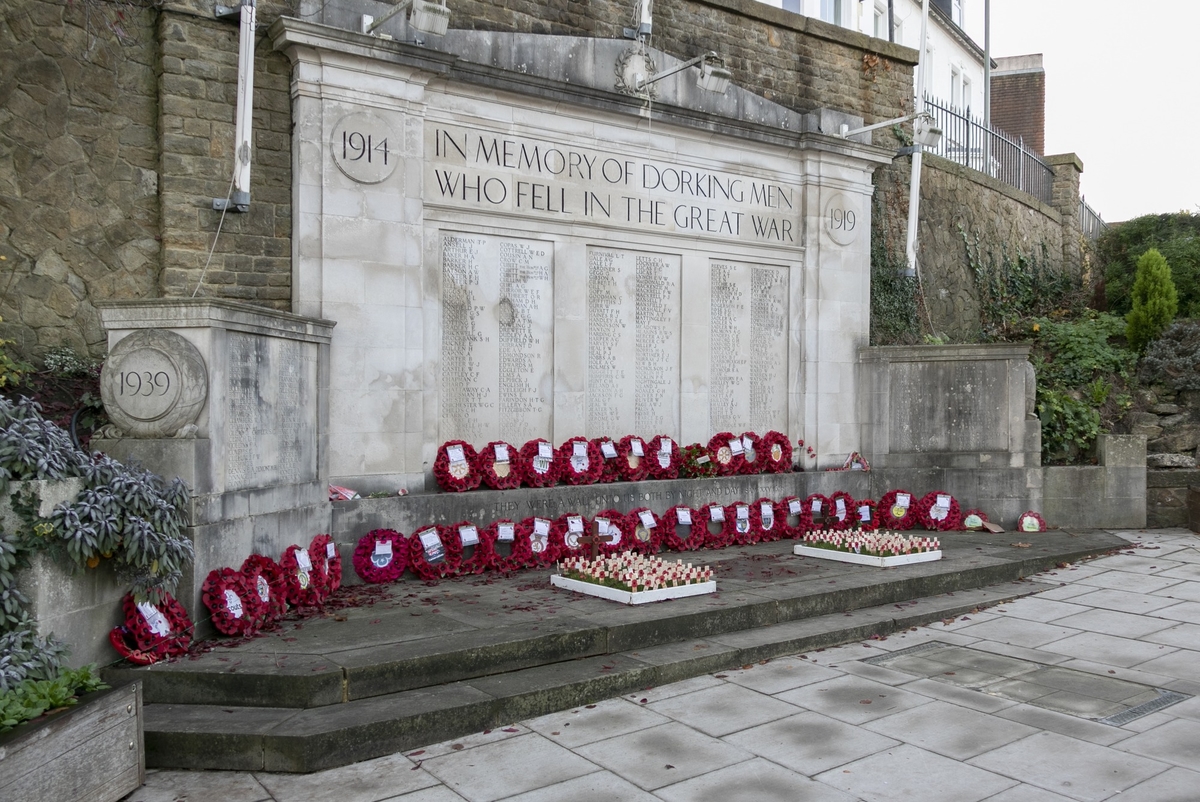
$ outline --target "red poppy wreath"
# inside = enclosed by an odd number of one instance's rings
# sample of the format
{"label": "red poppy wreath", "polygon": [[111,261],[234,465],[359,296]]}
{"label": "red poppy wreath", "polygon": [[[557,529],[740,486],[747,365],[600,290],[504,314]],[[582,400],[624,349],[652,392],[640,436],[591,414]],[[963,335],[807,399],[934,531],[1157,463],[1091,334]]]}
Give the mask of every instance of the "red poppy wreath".
{"label": "red poppy wreath", "polygon": [[743,460],[739,470],[743,474],[750,475],[762,472],[764,461],[760,448],[761,440],[757,433],[748,430],[741,435],[741,440],[743,451]]}
{"label": "red poppy wreath", "polygon": [[559,479],[560,466],[555,457],[555,451],[553,445],[544,439],[539,438],[528,441],[519,451],[520,467],[523,483],[530,487],[549,487],[555,485]]}
{"label": "red poppy wreath", "polygon": [[430,525],[416,531],[409,538],[409,568],[420,578],[426,581],[435,581],[458,574],[461,546],[455,527],[443,525]]}
{"label": "red poppy wreath", "polygon": [[648,471],[650,477],[654,479],[678,479],[683,459],[682,452],[679,446],[672,438],[660,434],[651,439],[649,444]]}
{"label": "red poppy wreath", "polygon": [[564,442],[557,451],[557,460],[561,468],[561,478],[567,483],[573,485],[585,485],[597,483],[604,469],[604,465],[599,446],[583,437],[573,437]]}
{"label": "red poppy wreath", "polygon": [[[535,563],[531,540],[532,526],[523,522],[512,523],[506,520],[502,520],[493,523],[488,529],[495,528],[496,538],[495,550],[499,560],[497,571],[509,572],[531,567]],[[509,541],[511,535],[511,551],[505,557],[503,544]],[[507,524],[513,524],[510,534]]]}
{"label": "red poppy wreath", "polygon": [[1021,532],[1033,533],[1046,531],[1047,525],[1042,516],[1036,512],[1031,510],[1023,513],[1018,517],[1017,524],[1017,530]]}
{"label": "red poppy wreath", "polygon": [[597,513],[593,520],[596,524],[600,535],[610,536],[610,540],[601,544],[598,551],[603,554],[611,554],[631,550],[633,537],[633,528],[628,516],[615,509],[610,508]]}
{"label": "red poppy wreath", "polygon": [[520,468],[518,450],[505,441],[494,441],[489,443],[477,454],[476,463],[482,484],[491,489],[514,489],[520,486],[523,477]]}
{"label": "red poppy wreath", "polygon": [[663,525],[661,520],[651,509],[644,507],[639,507],[629,512],[626,517],[632,536],[629,543],[629,549],[644,554],[656,554],[661,549]]}
{"label": "red poppy wreath", "polygon": [[830,529],[829,519],[833,508],[828,497],[818,493],[807,496],[802,505],[802,513],[805,519],[804,526],[805,531]]}
{"label": "red poppy wreath", "polygon": [[245,637],[252,634],[257,630],[260,619],[259,607],[261,603],[255,590],[247,583],[245,574],[227,567],[210,572],[202,584],[201,601],[209,611],[213,625],[222,634]]}
{"label": "red poppy wreath", "polygon": [[343,568],[340,552],[329,534],[318,534],[312,540],[309,547],[310,555],[319,555],[324,561],[326,574],[324,584],[327,596],[341,587]]}
{"label": "red poppy wreath", "polygon": [[[515,537],[515,524],[511,521],[506,520],[502,522],[496,520],[488,526],[478,530],[478,542],[475,546],[471,561],[473,574],[489,570],[494,571],[500,570],[505,558],[511,553],[511,545]],[[505,532],[506,536],[503,547],[503,556],[497,552],[497,539],[500,523],[506,524]]]}
{"label": "red poppy wreath", "polygon": [[677,505],[670,508],[661,516],[662,536],[662,543],[665,548],[674,551],[688,551],[700,548],[704,545],[706,532],[698,519],[697,511],[685,505]]}
{"label": "red poppy wreath", "polygon": [[758,533],[754,531],[751,520],[751,510],[750,505],[742,501],[738,501],[725,506],[725,512],[726,520],[730,522],[732,527],[731,544],[736,545],[749,545],[757,542]]}
{"label": "red poppy wreath", "polygon": [[771,542],[780,540],[785,535],[786,525],[786,508],[768,498],[764,497],[758,499],[750,505],[750,515],[751,527],[760,542]]}
{"label": "red poppy wreath", "polygon": [[715,463],[718,475],[727,476],[740,473],[745,460],[744,453],[744,448],[740,437],[735,437],[731,432],[720,432],[713,436],[708,443],[708,448],[711,457]]}
{"label": "red poppy wreath", "polygon": [[184,609],[170,594],[164,594],[158,606],[148,602],[138,603],[127,593],[122,600],[124,623],[110,631],[110,642],[122,657],[136,664],[147,665],[166,658],[185,654],[190,644],[193,626]]}
{"label": "red poppy wreath", "polygon": [[528,565],[534,567],[549,565],[557,561],[561,550],[561,540],[556,544],[552,536],[554,520],[538,517],[528,517],[520,523],[528,532],[531,555]]}
{"label": "red poppy wreath", "polygon": [[879,503],[879,517],[884,528],[898,530],[910,530],[916,525],[918,519],[912,494],[905,490],[898,489],[885,492]]}
{"label": "red poppy wreath", "polygon": [[477,455],[471,444],[461,440],[451,440],[442,444],[438,449],[433,468],[434,477],[442,490],[448,492],[461,492],[477,488],[480,484],[482,476],[477,467]]}
{"label": "red poppy wreath", "polygon": [[646,452],[646,444],[639,436],[627,435],[617,443],[618,459],[618,470],[623,481],[641,481],[647,476],[649,468]]}
{"label": "red poppy wreath", "polygon": [[866,531],[875,531],[879,529],[880,523],[878,512],[878,508],[876,502],[870,499],[863,499],[855,502],[855,506],[854,515],[857,528]]}
{"label": "red poppy wreath", "polygon": [[281,566],[267,555],[251,554],[242,564],[241,571],[246,576],[248,584],[253,587],[260,602],[258,613],[260,617],[259,628],[263,627],[282,618],[287,611],[286,584]]}
{"label": "red poppy wreath", "polygon": [[314,575],[314,564],[307,550],[299,545],[291,545],[286,549],[279,562],[284,577],[286,600],[290,606],[316,606],[320,604],[323,591],[317,584]]}
{"label": "red poppy wreath", "polygon": [[947,531],[960,530],[962,526],[961,515],[958,503],[951,495],[942,491],[932,491],[917,502],[917,515],[923,527],[931,531]]}
{"label": "red poppy wreath", "polygon": [[726,547],[732,543],[735,532],[733,523],[728,516],[724,507],[715,502],[700,507],[697,511],[697,516],[705,535],[704,545],[708,548],[715,549]]}
{"label": "red poppy wreath", "polygon": [[806,519],[803,513],[803,501],[795,496],[787,496],[780,501],[780,506],[786,515],[784,519],[786,528],[784,536],[789,539],[795,539],[802,538],[805,530]]}
{"label": "red poppy wreath", "polygon": [[395,582],[408,567],[408,540],[399,532],[389,529],[377,529],[369,532],[358,541],[352,559],[356,574],[365,582],[375,584]]}
{"label": "red poppy wreath", "polygon": [[619,454],[617,444],[609,437],[598,437],[590,441],[600,450],[602,465],[601,473],[597,481],[601,483],[611,483],[621,479]]}
{"label": "red poppy wreath", "polygon": [[585,549],[584,545],[578,541],[585,536],[590,532],[590,521],[584,516],[577,513],[567,513],[556,519],[553,523],[551,533],[551,542],[559,546],[559,559],[567,556],[581,554]]}
{"label": "red poppy wreath", "polygon": [[853,497],[844,491],[837,491],[829,497],[831,519],[828,528],[835,530],[847,530],[853,527],[856,520],[854,507],[855,501]]}
{"label": "red poppy wreath", "polygon": [[779,473],[790,472],[792,468],[793,450],[789,439],[780,432],[772,430],[763,435],[758,446],[759,460],[762,464],[762,472]]}
{"label": "red poppy wreath", "polygon": [[971,531],[978,531],[984,529],[984,525],[989,519],[984,511],[977,509],[969,509],[962,514],[962,525],[964,530]]}

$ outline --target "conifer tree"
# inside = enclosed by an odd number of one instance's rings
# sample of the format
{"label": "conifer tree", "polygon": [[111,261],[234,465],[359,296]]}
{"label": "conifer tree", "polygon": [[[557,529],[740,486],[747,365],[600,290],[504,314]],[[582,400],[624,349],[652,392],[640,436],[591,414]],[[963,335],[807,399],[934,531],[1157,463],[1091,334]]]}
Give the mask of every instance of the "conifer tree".
{"label": "conifer tree", "polygon": [[1143,351],[1148,343],[1158,337],[1172,321],[1177,312],[1178,298],[1167,261],[1156,248],[1150,248],[1139,258],[1132,293],[1132,308],[1126,317],[1126,337],[1130,346],[1139,352]]}

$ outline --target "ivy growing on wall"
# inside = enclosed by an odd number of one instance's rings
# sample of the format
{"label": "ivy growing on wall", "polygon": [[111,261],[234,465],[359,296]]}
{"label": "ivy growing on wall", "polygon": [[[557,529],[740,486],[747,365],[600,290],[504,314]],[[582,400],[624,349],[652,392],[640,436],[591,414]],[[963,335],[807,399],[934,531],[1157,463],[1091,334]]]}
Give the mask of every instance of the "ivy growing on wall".
{"label": "ivy growing on wall", "polygon": [[920,343],[922,330],[919,314],[920,291],[917,278],[903,276],[906,265],[905,255],[889,242],[890,221],[898,210],[889,208],[884,197],[896,197],[897,193],[886,193],[877,188],[872,200],[873,218],[871,233],[871,306],[870,341],[872,345],[895,345]]}

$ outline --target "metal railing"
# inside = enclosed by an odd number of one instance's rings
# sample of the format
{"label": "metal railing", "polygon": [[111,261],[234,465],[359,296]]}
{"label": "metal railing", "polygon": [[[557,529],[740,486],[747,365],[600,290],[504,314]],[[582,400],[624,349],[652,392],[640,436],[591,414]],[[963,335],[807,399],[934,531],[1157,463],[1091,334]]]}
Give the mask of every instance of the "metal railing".
{"label": "metal railing", "polygon": [[1081,232],[1085,237],[1093,242],[1097,240],[1107,227],[1107,225],[1096,211],[1081,197],[1079,211]]}
{"label": "metal railing", "polygon": [[970,110],[961,111],[926,95],[925,108],[937,121],[944,133],[938,147],[927,149],[932,153],[992,177],[1029,194],[1048,204],[1052,198],[1053,170],[1033,152],[1025,148],[1021,138],[1014,139],[1002,131],[987,128],[978,120],[971,117]]}

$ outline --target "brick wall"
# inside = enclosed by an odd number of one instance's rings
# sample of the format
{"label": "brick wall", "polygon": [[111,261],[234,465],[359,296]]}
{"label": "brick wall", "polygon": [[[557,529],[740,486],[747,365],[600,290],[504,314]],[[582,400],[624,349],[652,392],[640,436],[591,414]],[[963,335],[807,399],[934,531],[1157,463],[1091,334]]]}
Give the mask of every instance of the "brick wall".
{"label": "brick wall", "polygon": [[[160,290],[163,297],[220,297],[290,311],[291,297],[291,136],[290,68],[285,57],[272,51],[260,32],[256,45],[251,200],[249,213],[224,215],[212,210],[212,199],[227,197],[232,177],[237,80],[238,26],[181,8],[162,11],[157,29],[161,50],[161,73],[158,87],[160,140],[162,149],[160,189],[162,204],[162,258]],[[208,255],[219,224],[222,228],[210,262]],[[274,18],[266,7],[259,26]]]}
{"label": "brick wall", "polygon": [[991,95],[991,127],[1004,131],[1014,138],[1023,137],[1025,146],[1039,155],[1045,154],[1045,73],[1040,67],[1040,58],[1037,67],[1013,72],[994,72],[992,76]]}

